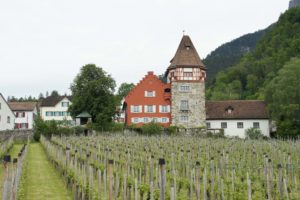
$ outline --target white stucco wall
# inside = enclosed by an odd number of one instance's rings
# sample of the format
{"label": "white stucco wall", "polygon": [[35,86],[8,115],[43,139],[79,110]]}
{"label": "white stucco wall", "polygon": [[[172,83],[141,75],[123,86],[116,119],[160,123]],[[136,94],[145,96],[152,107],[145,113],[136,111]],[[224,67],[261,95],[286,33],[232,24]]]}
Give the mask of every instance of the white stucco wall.
{"label": "white stucco wall", "polygon": [[64,120],[71,121],[73,120],[71,116],[46,116],[46,112],[68,112],[68,108],[70,107],[62,107],[62,102],[69,102],[69,105],[71,105],[71,101],[67,98],[65,98],[59,102],[53,107],[40,107],[40,114],[43,120],[47,121],[50,120],[62,121]]}
{"label": "white stucco wall", "polygon": [[[1,94],[0,95],[0,102],[1,106],[0,111],[0,118],[1,116],[0,123],[0,130],[10,130],[14,129],[14,127],[15,117],[13,113],[10,109],[6,102],[3,98]],[[9,116],[10,118],[10,123],[7,122],[7,117]]]}
{"label": "white stucco wall", "polygon": [[18,112],[20,113],[25,112],[25,117],[21,116],[23,115],[18,115],[15,120],[15,123],[28,123],[28,129],[32,129],[33,127],[34,120],[34,116],[37,116],[37,110],[36,108],[32,111],[16,111],[14,112],[16,116],[17,116],[16,113]]}
{"label": "white stucco wall", "polygon": [[[256,120],[257,119],[253,119],[249,120],[208,120],[205,122],[210,123],[210,129],[221,129],[221,123],[223,122],[227,122],[227,127],[228,128],[224,129],[225,136],[232,137],[237,136],[241,138],[245,138],[245,130],[249,128],[252,128],[254,122],[258,122],[260,126],[260,128],[259,128],[262,132],[262,134],[268,137],[270,137],[270,129],[269,120],[265,119],[261,120],[262,119]],[[239,122],[243,122],[243,128],[237,128],[237,123]]]}

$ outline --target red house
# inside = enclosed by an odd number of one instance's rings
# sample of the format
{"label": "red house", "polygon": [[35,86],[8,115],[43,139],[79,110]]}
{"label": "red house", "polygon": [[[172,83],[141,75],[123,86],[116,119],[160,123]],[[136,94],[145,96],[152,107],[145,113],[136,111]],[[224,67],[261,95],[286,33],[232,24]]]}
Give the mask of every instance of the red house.
{"label": "red house", "polygon": [[166,84],[161,81],[153,72],[148,72],[148,74],[132,89],[130,93],[126,96],[124,105],[126,114],[125,115],[125,121],[127,125],[134,125],[138,127],[144,124],[152,121],[159,123],[163,126],[166,127],[170,126],[171,122],[170,101],[171,96],[170,89],[170,84]]}

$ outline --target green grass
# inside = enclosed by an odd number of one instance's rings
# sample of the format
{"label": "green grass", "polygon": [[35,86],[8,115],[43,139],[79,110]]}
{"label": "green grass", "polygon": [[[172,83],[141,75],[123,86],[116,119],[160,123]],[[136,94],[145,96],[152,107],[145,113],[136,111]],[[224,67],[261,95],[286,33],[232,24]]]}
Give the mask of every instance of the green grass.
{"label": "green grass", "polygon": [[[11,154],[11,158],[13,161],[13,158],[17,158],[18,156],[18,154],[21,149],[23,145],[24,144],[14,144],[13,146],[8,153],[10,156]],[[3,164],[1,161],[0,172],[0,179],[1,177],[0,181],[1,179],[0,184],[0,198],[2,198],[3,188],[4,177],[3,170],[4,166],[3,168]]]}
{"label": "green grass", "polygon": [[22,194],[18,194],[19,199],[26,200],[71,200],[72,198],[71,192],[67,189],[62,179],[59,174],[55,169],[48,159],[43,148],[40,143],[33,143],[29,145],[29,149],[26,160],[26,165],[21,182],[21,187],[19,191]]}

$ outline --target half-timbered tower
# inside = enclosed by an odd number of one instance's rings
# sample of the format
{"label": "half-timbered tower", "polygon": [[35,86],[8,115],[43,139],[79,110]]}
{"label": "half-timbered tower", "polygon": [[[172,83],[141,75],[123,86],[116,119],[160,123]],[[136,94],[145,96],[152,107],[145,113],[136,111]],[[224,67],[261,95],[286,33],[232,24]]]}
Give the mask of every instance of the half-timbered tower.
{"label": "half-timbered tower", "polygon": [[205,126],[206,115],[205,112],[205,87],[206,69],[197,52],[189,36],[184,35],[180,43],[174,58],[170,61],[170,65],[166,72],[167,79],[171,86],[171,119],[172,125],[176,126],[180,126],[188,128],[195,128]]}

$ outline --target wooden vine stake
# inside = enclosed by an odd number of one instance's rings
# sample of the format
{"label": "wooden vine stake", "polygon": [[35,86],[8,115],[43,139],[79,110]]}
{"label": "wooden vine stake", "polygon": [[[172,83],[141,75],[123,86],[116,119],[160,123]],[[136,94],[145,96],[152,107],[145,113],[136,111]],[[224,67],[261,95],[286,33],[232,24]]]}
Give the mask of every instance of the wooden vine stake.
{"label": "wooden vine stake", "polygon": [[161,176],[159,177],[161,178],[160,185],[160,200],[164,200],[165,198],[165,173],[164,174],[165,170],[165,159],[161,158],[160,160],[159,158],[160,172]]}
{"label": "wooden vine stake", "polygon": [[196,164],[196,196],[197,200],[200,200],[200,162],[197,161]]}
{"label": "wooden vine stake", "polygon": [[248,200],[252,200],[252,193],[251,184],[251,180],[247,171],[247,178],[248,192]]}
{"label": "wooden vine stake", "polygon": [[109,182],[109,200],[113,200],[113,160],[109,160],[108,164],[108,168]]}
{"label": "wooden vine stake", "polygon": [[283,199],[284,188],[283,183],[283,176],[282,165],[280,164],[279,163],[277,167],[279,171],[278,181],[279,193],[279,199]]}

